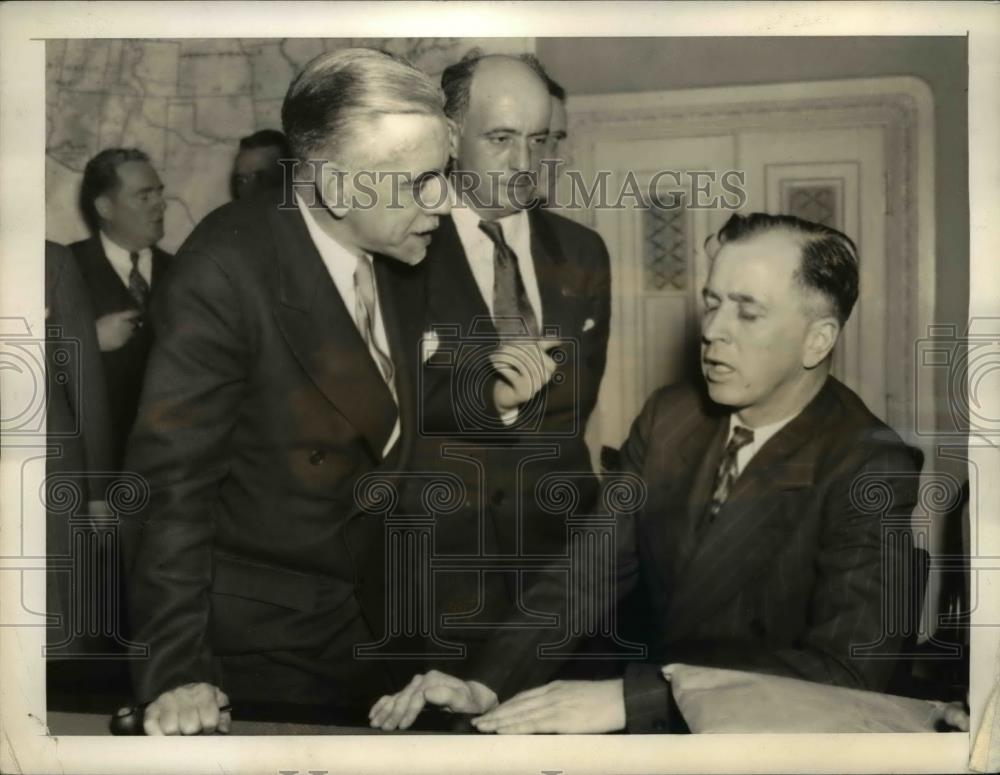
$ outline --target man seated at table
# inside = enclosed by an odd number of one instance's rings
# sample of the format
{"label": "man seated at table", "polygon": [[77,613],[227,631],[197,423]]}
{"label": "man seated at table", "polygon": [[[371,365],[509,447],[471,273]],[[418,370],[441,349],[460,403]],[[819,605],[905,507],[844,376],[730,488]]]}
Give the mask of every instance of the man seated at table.
{"label": "man seated at table", "polygon": [[[701,356],[704,385],[666,387],[653,394],[634,423],[622,452],[624,470],[640,476],[648,492],[643,507],[623,520],[618,533],[618,596],[624,597],[642,577],[648,603],[647,661],[629,663],[621,677],[602,681],[557,681],[511,696],[526,685],[523,671],[539,642],[512,630],[497,636],[487,658],[463,680],[437,672],[416,676],[402,692],[378,700],[370,714],[372,726],[388,729],[410,725],[426,701],[461,712],[484,714],[472,721],[480,731],[512,733],[548,732],[667,731],[683,728],[661,665],[683,662],[790,676],[835,685],[885,692],[895,668],[901,637],[886,621],[884,598],[890,589],[906,589],[904,580],[891,578],[898,543],[884,540],[884,514],[907,518],[916,502],[921,457],[867,409],[857,395],[830,374],[832,352],[858,295],[858,260],[853,242],[836,230],[789,216],[734,215],[716,236],[719,244],[703,293]],[[556,588],[541,583],[533,589],[531,607],[552,606]]]}

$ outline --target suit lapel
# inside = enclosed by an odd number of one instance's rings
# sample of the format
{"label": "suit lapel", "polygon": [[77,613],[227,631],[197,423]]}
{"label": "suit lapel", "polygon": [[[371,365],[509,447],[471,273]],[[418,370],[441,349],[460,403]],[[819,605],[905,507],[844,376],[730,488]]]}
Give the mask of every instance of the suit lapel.
{"label": "suit lapel", "polygon": [[105,254],[99,236],[94,235],[84,243],[84,260],[80,266],[85,279],[94,297],[95,305],[95,312],[97,316],[133,307],[134,301]]}
{"label": "suit lapel", "polygon": [[[694,547],[684,572],[678,578],[678,587],[669,618],[671,629],[678,633],[702,616],[704,611],[717,609],[765,569],[777,546],[785,540],[793,521],[802,516],[788,507],[788,493],[812,486],[815,476],[815,466],[812,456],[803,452],[803,447],[815,438],[828,417],[830,381],[808,406],[759,450],[741,474],[728,499],[699,543]],[[705,508],[711,494],[707,491],[697,500],[690,503],[692,513]]]}
{"label": "suit lapel", "polygon": [[496,333],[487,303],[484,299],[473,274],[453,220],[449,215],[441,219],[425,260],[428,264],[428,305],[429,323],[460,325],[458,335],[464,337],[469,336],[475,323],[477,335],[496,337]]}
{"label": "suit lapel", "polygon": [[310,236],[298,208],[274,208],[269,211],[275,238],[279,277],[279,301],[275,307],[276,320],[289,346],[304,369],[319,389],[366,439],[375,459],[381,459],[383,447],[395,423],[397,407]]}
{"label": "suit lapel", "polygon": [[663,590],[669,594],[673,591],[692,553],[694,527],[701,513],[698,504],[703,507],[711,488],[714,472],[725,436],[726,421],[717,417],[693,415],[679,424],[656,433],[656,453],[646,470],[645,479],[650,490],[644,523],[648,549],[654,556],[653,567],[661,580]]}
{"label": "suit lapel", "polygon": [[163,280],[165,274],[170,262],[170,256],[153,245],[152,252],[151,289],[154,294],[158,286]]}
{"label": "suit lapel", "polygon": [[572,292],[565,283],[570,279],[567,272],[567,260],[544,211],[539,208],[528,211],[531,251],[541,300],[543,325],[557,327],[559,336],[570,336],[574,332],[567,298]]}

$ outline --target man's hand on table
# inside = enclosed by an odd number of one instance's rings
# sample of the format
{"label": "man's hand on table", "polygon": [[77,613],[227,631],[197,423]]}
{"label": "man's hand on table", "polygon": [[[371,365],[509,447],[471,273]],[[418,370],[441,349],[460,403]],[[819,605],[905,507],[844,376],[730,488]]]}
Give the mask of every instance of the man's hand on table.
{"label": "man's hand on table", "polygon": [[370,726],[384,730],[408,729],[427,702],[439,706],[450,712],[480,714],[497,705],[497,695],[486,686],[475,681],[465,681],[432,669],[429,673],[416,675],[404,689],[393,695],[385,695],[374,704],[369,713]]}
{"label": "man's hand on table", "polygon": [[230,731],[231,711],[221,709],[229,704],[229,699],[221,689],[209,683],[189,683],[163,693],[146,707],[143,725],[146,735],[185,735],[221,733],[226,734]]}
{"label": "man's hand on table", "polygon": [[621,679],[598,681],[556,681],[520,693],[478,718],[472,720],[472,724],[481,732],[492,732],[504,734],[557,733],[576,734],[614,732],[624,729],[626,722],[623,683]]}

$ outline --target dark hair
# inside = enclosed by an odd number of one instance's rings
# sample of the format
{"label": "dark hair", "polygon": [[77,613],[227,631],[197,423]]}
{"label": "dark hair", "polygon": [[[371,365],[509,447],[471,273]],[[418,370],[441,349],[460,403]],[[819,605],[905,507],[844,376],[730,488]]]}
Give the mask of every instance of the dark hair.
{"label": "dark hair", "polygon": [[117,189],[120,183],[117,173],[118,167],[127,162],[136,161],[150,163],[150,157],[141,150],[134,148],[109,148],[103,150],[89,160],[85,167],[79,195],[79,207],[84,220],[91,233],[98,233],[100,226],[100,218],[95,205],[96,198]]}
{"label": "dark hair", "polygon": [[261,148],[277,148],[280,152],[282,158],[290,158],[292,155],[289,143],[287,138],[283,132],[273,129],[263,129],[243,138],[239,142],[239,151],[258,149]]}
{"label": "dark hair", "polygon": [[343,153],[344,143],[358,123],[383,115],[400,114],[420,114],[443,117],[443,97],[440,90],[429,77],[403,58],[384,51],[361,48],[348,48],[326,53],[311,60],[290,85],[282,106],[282,125],[294,155],[305,162],[315,150],[328,157]]}
{"label": "dark hair", "polygon": [[858,255],[855,243],[843,233],[833,228],[790,215],[774,215],[762,213],[753,213],[747,216],[734,214],[716,235],[719,245],[745,240],[762,233],[777,230],[786,230],[801,239],[801,265],[793,276],[801,286],[821,293],[830,303],[841,327],[849,317],[859,293]]}
{"label": "dark hair", "polygon": [[483,54],[480,49],[474,48],[465,54],[462,59],[446,68],[441,74],[441,86],[445,96],[445,112],[448,117],[456,121],[462,121],[469,106],[471,83],[476,69],[480,62],[488,58],[503,57],[516,60],[526,64],[542,81],[551,95],[553,86],[562,91],[564,100],[565,92],[550,79],[540,61],[532,54],[509,55],[495,54]]}
{"label": "dark hair", "polygon": [[564,88],[557,82],[546,74],[546,82],[550,96],[554,97],[560,102],[565,103],[566,101],[567,94]]}

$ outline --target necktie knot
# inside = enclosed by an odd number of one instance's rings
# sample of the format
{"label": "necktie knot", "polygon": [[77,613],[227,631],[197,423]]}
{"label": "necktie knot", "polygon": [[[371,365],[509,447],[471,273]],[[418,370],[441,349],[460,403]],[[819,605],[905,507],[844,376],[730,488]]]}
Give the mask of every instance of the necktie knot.
{"label": "necktie knot", "polygon": [[734,454],[744,447],[753,442],[754,438],[753,430],[736,424],[733,429],[732,436],[727,446],[726,454]]}
{"label": "necktie knot", "polygon": [[130,251],[129,256],[131,263],[131,267],[128,277],[128,290],[133,299],[140,310],[145,311],[148,301],[150,293],[150,289],[149,284],[143,276],[139,268],[140,253],[136,251]]}
{"label": "necktie knot", "polygon": [[501,224],[497,221],[490,221],[480,220],[479,227],[491,240],[496,246],[507,246],[504,236]]}

